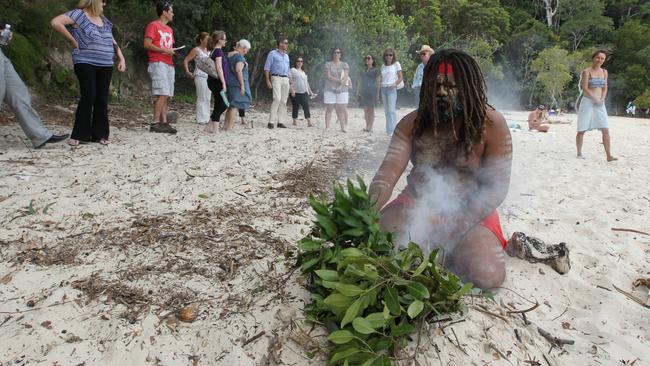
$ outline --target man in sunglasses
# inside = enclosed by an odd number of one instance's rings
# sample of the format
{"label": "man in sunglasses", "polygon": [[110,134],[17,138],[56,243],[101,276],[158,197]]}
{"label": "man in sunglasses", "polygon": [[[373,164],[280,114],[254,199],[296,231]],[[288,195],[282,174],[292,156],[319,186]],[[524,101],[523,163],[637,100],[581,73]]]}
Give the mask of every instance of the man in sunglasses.
{"label": "man in sunglasses", "polygon": [[[62,141],[68,138],[69,134],[63,134],[57,135],[49,132],[36,112],[31,105],[31,97],[27,88],[22,80],[15,70],[11,62],[0,48],[0,108],[3,102],[10,106],[26,136],[31,140],[33,147],[38,149],[49,143],[54,143]],[[6,24],[2,17],[0,17],[0,29],[4,29]],[[10,32],[9,37],[9,42],[11,42],[13,36]]]}
{"label": "man in sunglasses", "polygon": [[419,55],[421,63],[418,66],[416,70],[412,84],[412,90],[413,88],[415,107],[419,106],[420,96],[420,90],[422,83],[424,68],[429,60],[430,56],[436,52],[430,46],[425,44],[416,52]]}
{"label": "man in sunglasses", "polygon": [[174,19],[173,5],[169,2],[163,1],[157,4],[156,9],[159,18],[148,24],[145,30],[144,39],[144,47],[147,51],[148,57],[148,70],[152,83],[152,93],[155,98],[154,107],[153,122],[150,127],[150,132],[174,134],[177,132],[167,121],[167,115],[170,99],[174,94],[175,73],[173,59],[175,52],[173,48],[174,42],[173,29],[167,25]]}
{"label": "man in sunglasses", "polygon": [[273,91],[273,100],[269,117],[268,128],[273,129],[277,121],[277,128],[286,128],[283,122],[287,119],[287,110],[286,105],[289,95],[291,82],[290,65],[290,60],[287,51],[289,43],[287,37],[278,37],[277,42],[278,48],[269,52],[264,67],[264,71],[267,87]]}

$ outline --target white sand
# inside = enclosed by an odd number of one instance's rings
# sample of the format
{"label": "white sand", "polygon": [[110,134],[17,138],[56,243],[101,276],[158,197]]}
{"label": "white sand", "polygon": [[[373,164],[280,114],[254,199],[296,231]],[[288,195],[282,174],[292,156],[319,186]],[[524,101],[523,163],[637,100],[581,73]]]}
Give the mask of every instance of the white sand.
{"label": "white sand", "polygon": [[[0,317],[0,364],[119,365],[159,364],[164,365],[200,365],[321,364],[318,356],[309,362],[305,348],[326,344],[323,337],[306,337],[310,327],[300,320],[307,295],[303,279],[284,256],[309,227],[311,213],[300,199],[284,188],[284,173],[301,168],[313,160],[314,171],[339,169],[344,176],[362,175],[369,183],[389,140],[383,131],[384,116],[379,108],[375,134],[364,134],[361,109],[351,109],[349,133],[322,130],[323,110],[315,111],[320,128],[265,129],[266,115],[251,113],[257,127],[214,136],[203,133],[190,114],[182,115],[176,137],[149,133],[143,127],[112,129],[111,146],[87,145],[75,150],[61,144],[30,152],[20,140],[21,132],[16,125],[0,125]],[[482,301],[489,311],[502,314],[506,321],[473,309],[462,323],[432,325],[421,342],[417,360],[424,365],[523,365],[534,358],[545,365],[577,365],[650,364],[650,311],[613,289],[614,285],[646,301],[648,289],[631,287],[635,278],[650,277],[650,236],[609,230],[614,226],[650,232],[647,216],[650,210],[648,155],[650,121],[611,117],[613,153],[621,160],[606,164],[598,131],[586,135],[583,161],[574,157],[575,115],[563,116],[574,124],[554,125],[548,134],[513,131],[514,149],[513,178],[508,198],[499,209],[506,237],[518,230],[552,243],[566,242],[571,251],[572,270],[561,276],[548,267],[508,257],[505,289],[496,294],[497,303]],[[124,314],[127,307],[105,297],[116,287],[103,288],[106,293],[91,301],[71,284],[91,276],[151,292],[148,298],[174,300],[161,310],[160,303],[144,308],[131,318]],[[192,323],[179,323],[172,313],[185,302],[180,293],[198,301],[199,319]],[[537,325],[556,336],[575,340],[575,344],[549,350],[550,344],[537,333]],[[526,315],[533,325],[526,326],[520,316],[505,311],[532,307],[531,301],[541,305]],[[526,112],[505,113],[507,119],[525,124]],[[353,160],[342,165],[334,150],[345,150]],[[76,248],[59,263],[51,263],[51,257]],[[263,335],[244,346],[245,341],[263,331]],[[137,272],[148,265],[151,273]],[[317,328],[310,335],[323,334]],[[523,342],[516,340],[516,328]]]}

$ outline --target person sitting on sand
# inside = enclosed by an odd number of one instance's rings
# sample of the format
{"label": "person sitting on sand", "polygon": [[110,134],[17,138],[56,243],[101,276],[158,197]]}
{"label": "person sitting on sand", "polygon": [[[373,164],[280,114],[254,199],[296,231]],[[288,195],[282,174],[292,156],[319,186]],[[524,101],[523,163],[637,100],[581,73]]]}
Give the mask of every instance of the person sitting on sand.
{"label": "person sitting on sand", "polygon": [[[503,250],[506,244],[496,209],[503,201],[508,191],[512,161],[512,144],[510,132],[503,116],[487,103],[485,80],[479,66],[475,60],[463,51],[447,49],[433,55],[425,68],[421,102],[418,109],[408,114],[398,123],[384,159],[368,190],[377,207],[381,208],[380,225],[384,230],[396,233],[397,242],[402,243],[411,240],[428,249],[443,246],[447,252],[447,267],[476,286],[483,288],[494,288],[501,285],[505,277],[505,262]],[[410,160],[413,166],[407,178],[408,185],[395,200],[384,207]]]}
{"label": "person sitting on sand", "polygon": [[535,130],[541,132],[547,132],[550,128],[548,117],[546,113],[546,108],[544,105],[540,105],[533,111],[529,114],[528,118],[529,130]]}

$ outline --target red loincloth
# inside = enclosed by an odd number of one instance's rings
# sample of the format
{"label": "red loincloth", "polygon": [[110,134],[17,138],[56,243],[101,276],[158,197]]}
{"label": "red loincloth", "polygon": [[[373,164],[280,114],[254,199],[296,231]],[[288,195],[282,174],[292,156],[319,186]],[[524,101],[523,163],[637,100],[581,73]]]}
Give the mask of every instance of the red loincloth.
{"label": "red loincloth", "polygon": [[[504,236],[501,228],[499,216],[496,209],[480,222],[480,225],[484,227],[493,233],[501,243],[502,247],[505,249],[507,242]],[[384,206],[381,211],[383,211],[389,208],[400,205],[404,205],[410,208],[415,207],[415,200],[409,187],[406,187],[395,199]]]}

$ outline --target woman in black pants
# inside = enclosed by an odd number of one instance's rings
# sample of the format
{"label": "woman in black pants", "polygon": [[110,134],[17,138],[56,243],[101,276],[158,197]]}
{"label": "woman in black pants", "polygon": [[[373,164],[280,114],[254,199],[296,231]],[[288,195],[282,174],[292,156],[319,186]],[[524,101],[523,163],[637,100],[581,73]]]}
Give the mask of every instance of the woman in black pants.
{"label": "woman in black pants", "polygon": [[225,31],[216,31],[212,33],[210,43],[213,49],[210,53],[210,58],[214,60],[217,73],[218,79],[209,75],[207,82],[209,88],[213,95],[214,108],[210,118],[210,121],[206,127],[205,131],[211,133],[217,133],[220,129],[220,117],[228,108],[225,101],[227,89],[228,67],[228,59],[222,49],[225,45],[227,40]]}
{"label": "woman in black pants", "polygon": [[123,72],[126,67],[124,58],[112,34],[112,23],[102,14],[106,1],[98,0],[80,0],[76,9],[57,16],[51,20],[51,26],[68,40],[72,47],[72,57],[75,73],[79,81],[80,89],[80,97],[76,112],[74,125],[71,137],[68,141],[69,145],[75,147],[82,143],[93,141],[105,145],[109,143],[108,97],[115,56],[119,58],[118,71]]}
{"label": "woman in black pants", "polygon": [[291,96],[293,125],[297,127],[297,122],[299,107],[302,106],[305,119],[306,119],[309,127],[313,127],[309,107],[309,100],[311,96],[315,95],[310,88],[308,81],[308,77],[304,70],[304,58],[301,56],[296,59],[294,66],[291,70],[291,87],[290,92]]}

